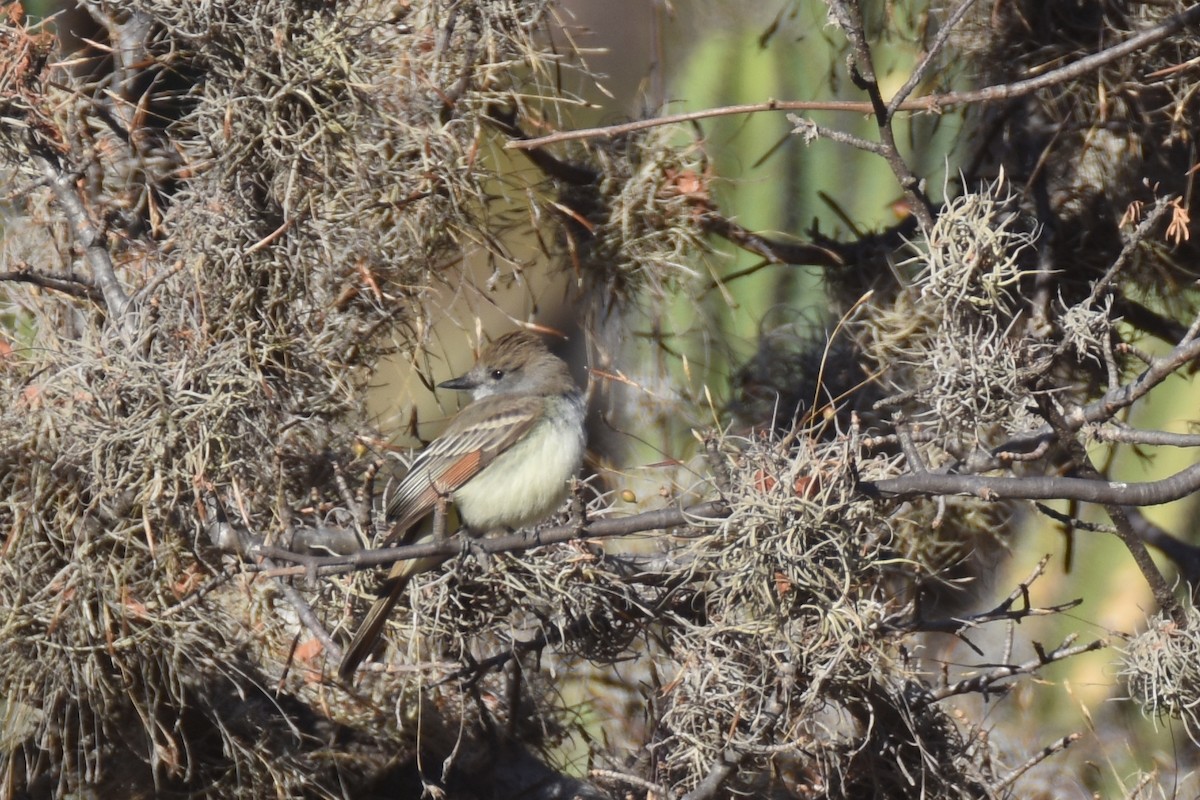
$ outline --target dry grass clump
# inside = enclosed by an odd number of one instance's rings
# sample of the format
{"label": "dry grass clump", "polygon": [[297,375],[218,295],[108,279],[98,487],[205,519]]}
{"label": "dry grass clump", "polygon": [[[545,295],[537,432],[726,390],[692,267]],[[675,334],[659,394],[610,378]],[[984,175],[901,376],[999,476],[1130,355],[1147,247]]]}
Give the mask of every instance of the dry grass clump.
{"label": "dry grass clump", "polygon": [[550,208],[562,215],[568,263],[597,306],[598,319],[611,312],[613,303],[668,301],[670,292],[697,275],[693,266],[698,254],[708,250],[698,219],[709,198],[707,157],[698,142],[687,145],[680,128],[667,126],[603,142],[593,142],[579,153],[581,162],[586,163],[593,180],[573,185],[566,183]]}
{"label": "dry grass clump", "polygon": [[[1172,80],[1193,55],[1195,36],[1189,32],[1144,45],[1131,57],[1111,61],[1102,68],[1049,86],[1026,98],[981,107],[971,118],[978,147],[970,162],[982,165],[981,176],[1002,167],[1014,183],[1030,185],[1026,208],[1038,215],[1049,227],[1042,240],[1045,262],[1058,270],[1062,295],[1070,305],[1089,292],[1090,284],[1112,264],[1123,244],[1118,225],[1132,202],[1148,203],[1161,196],[1182,198],[1185,207],[1195,207],[1197,187],[1186,177],[1194,161],[1193,134],[1200,122],[1200,103],[1187,80]],[[1050,66],[1065,65],[1162,23],[1189,6],[1181,0],[1161,3],[1130,3],[1112,0],[1081,5],[1071,0],[1024,0],[992,9],[974,8],[954,33],[955,53],[968,55],[962,62],[975,68],[979,85],[997,85],[1043,73]],[[1195,244],[1181,241],[1168,246],[1141,247],[1140,257],[1126,269],[1128,285],[1175,306],[1182,302],[1178,291],[1194,274]]]}
{"label": "dry grass clump", "polygon": [[840,330],[831,337],[810,323],[803,321],[775,326],[762,332],[753,355],[738,369],[733,378],[733,398],[729,410],[738,425],[772,430],[782,436],[795,427],[805,427],[831,416],[836,422],[825,427],[826,434],[847,430],[851,423],[851,415],[856,413],[867,427],[876,418],[871,406],[881,397],[878,385],[869,379],[862,357],[851,338]]}
{"label": "dry grass clump", "polygon": [[[753,782],[774,773],[800,796],[854,797],[871,788],[888,797],[987,796],[986,751],[922,694],[927,682],[916,666],[900,656],[899,639],[882,633],[882,622],[903,611],[906,600],[886,590],[885,571],[907,572],[909,582],[918,573],[893,557],[891,529],[876,507],[858,494],[843,442],[825,445],[801,438],[790,452],[767,440],[742,442],[730,457],[731,515],[712,531],[686,542],[680,555],[702,611],[696,619],[678,619],[664,641],[672,668],[658,667],[666,680],[659,737],[653,751],[659,779],[671,786],[694,789],[716,766],[734,759]],[[761,792],[767,787],[742,783],[738,791]]]}
{"label": "dry grass clump", "polygon": [[[732,791],[756,795],[780,789],[787,796],[857,797],[875,791],[892,798],[999,797],[998,768],[980,731],[961,727],[935,693],[940,675],[915,657],[920,642],[903,632],[912,612],[912,588],[930,568],[897,556],[890,524],[878,505],[858,493],[845,442],[822,443],[802,437],[788,449],[775,440],[726,438],[720,447],[732,490],[729,516],[704,527],[682,529],[660,539],[657,553],[632,553],[617,544],[565,544],[488,558],[486,569],[469,553],[414,581],[394,619],[392,640],[403,654],[384,653],[383,662],[412,664],[418,669],[366,669],[359,682],[365,699],[393,708],[401,724],[417,725],[423,701],[461,706],[473,724],[522,726],[528,743],[551,748],[580,723],[564,718],[559,698],[512,683],[514,674],[535,676],[544,660],[591,681],[597,698],[611,675],[620,673],[614,687],[643,681],[653,712],[643,723],[648,749],[635,770],[677,793],[697,788],[712,772],[730,764]],[[458,694],[463,691],[508,699],[481,710]],[[882,460],[870,470],[889,470]]]}
{"label": "dry grass clump", "polygon": [[[42,284],[5,283],[1,312],[22,338],[0,364],[0,529],[5,531],[0,602],[8,633],[0,664],[5,719],[25,719],[0,753],[13,792],[49,781],[61,795],[101,786],[114,796],[200,791],[253,798],[272,793],[342,796],[347,778],[324,750],[335,734],[352,746],[359,738],[318,713],[320,663],[293,665],[297,611],[270,580],[234,577],[207,539],[200,499],[213,496],[250,532],[271,539],[296,521],[315,521],[340,500],[334,469],[354,480],[368,466],[355,454],[366,420],[363,390],[392,330],[426,325],[426,289],[471,246],[496,241],[484,185],[494,169],[481,154],[484,107],[528,83],[542,3],[186,3],[149,1],[123,4],[89,37],[115,46],[67,54],[17,27],[5,30],[3,155],[15,193],[0,272],[25,270]],[[97,290],[106,273],[129,298],[128,309]],[[380,733],[371,744],[393,756],[400,745]]]}
{"label": "dry grass clump", "polygon": [[1024,228],[1021,215],[1006,198],[987,192],[963,195],[948,204],[912,263],[918,266],[913,281],[892,306],[869,306],[860,325],[862,350],[884,370],[884,383],[907,388],[911,393],[902,404],[909,419],[936,433],[939,439],[954,437],[967,446],[992,442],[997,434],[1028,428],[1029,383],[1044,367],[1047,344],[1032,338],[1020,316],[1020,282],[1029,272],[1035,234]]}
{"label": "dry grass clump", "polygon": [[1185,610],[1186,626],[1182,627],[1164,614],[1150,621],[1146,630],[1135,636],[1121,649],[1120,674],[1127,686],[1132,699],[1141,705],[1144,714],[1153,718],[1167,717],[1180,720],[1192,743],[1200,743],[1200,611],[1189,605]]}
{"label": "dry grass clump", "polygon": [[[651,599],[657,591],[626,582],[627,572],[619,563],[606,563],[600,550],[573,543],[532,549],[522,553],[486,555],[467,551],[452,559],[440,570],[415,577],[393,617],[392,641],[402,654],[383,653],[381,661],[424,665],[418,673],[365,669],[358,687],[380,700],[422,685],[434,694],[452,696],[455,689],[440,684],[447,676],[458,672],[464,663],[492,657],[502,657],[510,648],[536,642],[569,658],[579,658],[601,665],[626,658],[652,618]],[[532,697],[539,714],[549,718],[558,714],[555,697]],[[483,686],[504,678],[480,669]],[[556,517],[543,524],[550,527],[567,521]]]}
{"label": "dry grass clump", "polygon": [[331,293],[327,305],[386,304],[399,288],[419,288],[471,245],[486,245],[499,231],[482,225],[490,202],[483,185],[493,177],[494,167],[484,155],[482,115],[488,105],[524,85],[517,64],[536,53],[530,40],[544,14],[543,4],[469,4],[447,8],[435,3],[418,3],[389,19],[386,8],[352,4],[333,11],[290,7],[282,11],[294,24],[281,28],[276,17],[282,10],[258,3],[252,7],[164,4],[151,10],[179,40],[191,41],[234,19],[247,31],[230,54],[204,52],[205,95],[196,111],[181,122],[189,163],[196,164],[208,180],[189,182],[197,198],[208,198],[206,210],[236,225],[244,218],[256,222],[243,235],[248,246],[289,225],[287,263],[291,271],[325,264],[359,280],[314,287]]}

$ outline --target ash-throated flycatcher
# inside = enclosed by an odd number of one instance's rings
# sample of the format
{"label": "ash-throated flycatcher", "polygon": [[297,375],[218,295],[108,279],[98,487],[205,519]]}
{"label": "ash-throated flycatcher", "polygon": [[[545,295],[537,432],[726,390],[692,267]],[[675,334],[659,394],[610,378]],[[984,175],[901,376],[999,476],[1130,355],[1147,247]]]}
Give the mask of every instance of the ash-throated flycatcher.
{"label": "ash-throated flycatcher", "polygon": [[[395,522],[384,543],[411,544],[421,535],[431,536],[417,524],[439,506],[452,501],[469,533],[477,535],[499,528],[514,528],[540,521],[562,504],[570,479],[578,472],[584,453],[584,400],[565,363],[548,351],[541,337],[520,330],[503,336],[486,348],[471,371],[438,386],[471,393],[474,402],[462,409],[439,435],[418,457],[387,503],[386,518]],[[345,652],[338,673],[348,681],[362,660],[371,652],[387,618],[410,578],[441,563],[445,558],[396,561],[381,589],[379,596]]]}

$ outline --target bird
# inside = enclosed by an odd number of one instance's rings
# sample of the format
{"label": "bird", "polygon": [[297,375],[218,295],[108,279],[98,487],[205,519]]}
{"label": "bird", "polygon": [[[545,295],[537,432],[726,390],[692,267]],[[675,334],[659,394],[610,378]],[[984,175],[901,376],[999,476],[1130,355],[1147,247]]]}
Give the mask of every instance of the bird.
{"label": "bird", "polygon": [[[502,335],[486,348],[469,371],[438,386],[469,393],[472,399],[419,455],[388,500],[384,517],[393,524],[382,544],[410,544],[433,537],[428,525],[419,525],[428,515],[452,502],[468,534],[477,536],[498,529],[515,529],[541,521],[555,511],[564,500],[572,478],[579,472],[585,451],[585,401],[565,362],[550,352],[540,335],[521,330]],[[413,576],[438,566],[444,557],[396,561],[382,585],[375,602],[345,650],[338,672],[340,679],[350,681],[359,665],[374,648],[387,618]]]}

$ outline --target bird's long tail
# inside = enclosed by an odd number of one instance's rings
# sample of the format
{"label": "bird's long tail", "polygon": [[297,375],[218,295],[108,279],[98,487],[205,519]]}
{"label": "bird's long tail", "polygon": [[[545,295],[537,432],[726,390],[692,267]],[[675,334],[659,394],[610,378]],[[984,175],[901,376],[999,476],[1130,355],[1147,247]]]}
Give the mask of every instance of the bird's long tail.
{"label": "bird's long tail", "polygon": [[340,679],[349,682],[360,664],[374,649],[390,613],[402,595],[408,583],[413,576],[432,569],[446,560],[444,556],[409,560],[396,562],[380,589],[379,595],[345,651],[338,672]]}

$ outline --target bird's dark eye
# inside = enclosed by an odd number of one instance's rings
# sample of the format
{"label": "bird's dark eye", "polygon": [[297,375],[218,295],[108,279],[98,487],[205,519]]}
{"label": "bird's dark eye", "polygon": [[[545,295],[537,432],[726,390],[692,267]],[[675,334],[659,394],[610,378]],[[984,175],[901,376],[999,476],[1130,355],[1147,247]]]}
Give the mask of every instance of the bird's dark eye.
{"label": "bird's dark eye", "polygon": [[490,373],[490,377],[494,380],[498,380],[502,379],[504,375],[504,371],[500,369],[495,369]]}

